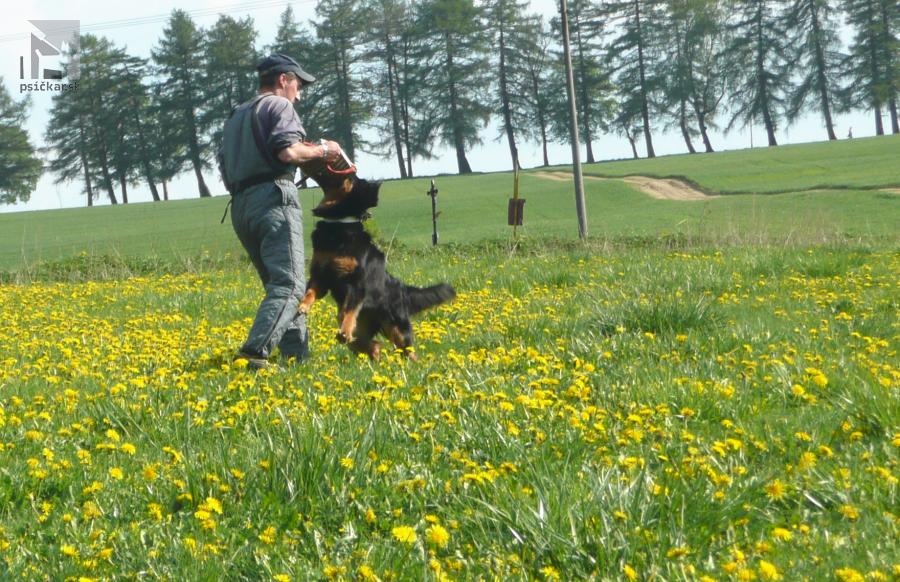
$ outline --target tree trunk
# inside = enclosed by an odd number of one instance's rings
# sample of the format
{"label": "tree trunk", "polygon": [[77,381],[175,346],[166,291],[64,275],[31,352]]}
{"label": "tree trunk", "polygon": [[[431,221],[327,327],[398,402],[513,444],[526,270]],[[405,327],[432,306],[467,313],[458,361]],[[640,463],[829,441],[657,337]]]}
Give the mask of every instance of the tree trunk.
{"label": "tree trunk", "polygon": [[886,76],[885,83],[888,89],[888,97],[887,102],[891,117],[892,133],[896,134],[900,133],[900,121],[898,121],[898,111],[894,75],[896,71],[896,64],[894,59],[897,58],[898,51],[895,42],[892,46],[891,40],[894,31],[890,29],[892,23],[887,11],[888,2],[884,0],[878,3],[880,7],[881,25],[881,35],[883,40],[880,44],[886,48],[887,61],[884,65],[885,74]]}
{"label": "tree trunk", "polygon": [[123,204],[128,204],[127,180],[124,173],[120,173],[120,178],[119,178]]}
{"label": "tree trunk", "polygon": [[538,123],[541,136],[543,159],[543,167],[549,166],[548,147],[547,126],[546,115],[543,104],[539,97],[539,88],[538,77],[535,71],[531,70],[530,74],[532,85],[532,89],[537,108]]}
{"label": "tree trunk", "polygon": [[453,51],[448,39],[446,39],[447,57],[446,61],[449,80],[448,86],[450,99],[451,110],[450,115],[454,145],[456,153],[459,174],[467,174],[472,173],[471,167],[466,157],[464,140],[458,118],[459,114],[456,84],[453,74]]}
{"label": "tree trunk", "polygon": [[335,71],[337,75],[338,97],[341,110],[341,121],[343,137],[341,145],[351,159],[355,159],[355,148],[352,127],[352,114],[350,102],[350,78],[347,60],[347,50],[342,39],[331,39],[335,50]]}
{"label": "tree trunk", "polygon": [[679,123],[683,138],[690,154],[695,154],[696,152],[692,143],[690,132],[687,125],[686,104],[684,99],[681,99],[680,104]]}
{"label": "tree trunk", "polygon": [[169,195],[167,187],[167,181],[163,179],[162,183],[164,200],[167,201],[169,200]]}
{"label": "tree trunk", "polygon": [[115,194],[113,186],[113,182],[106,159],[106,152],[104,147],[102,152],[101,163],[101,172],[103,176],[105,185],[111,204],[116,205],[118,201]]}
{"label": "tree trunk", "polygon": [[643,50],[644,40],[642,36],[640,14],[640,0],[634,0],[635,15],[637,34],[638,60],[641,100],[641,110],[645,140],[648,158],[655,158],[655,153],[652,142],[652,138],[650,125],[648,101],[646,88],[645,69]]}
{"label": "tree trunk", "polygon": [[87,154],[87,148],[85,140],[85,133],[83,123],[83,118],[79,116],[79,155],[83,169],[85,184],[87,195],[87,206],[92,208],[94,195]]}
{"label": "tree trunk", "polygon": [[507,75],[505,55],[506,50],[505,43],[505,38],[503,29],[504,23],[500,22],[499,49],[499,86],[504,127],[507,138],[511,156],[512,168],[514,170],[521,168],[519,160],[512,123],[507,81]]}
{"label": "tree trunk", "polygon": [[586,163],[595,163],[595,161],[592,145],[593,137],[591,131],[591,113],[590,102],[587,92],[587,74],[583,48],[581,38],[581,23],[580,20],[576,22],[576,48],[578,53],[579,83],[580,94],[579,99],[582,110],[581,114],[583,125],[582,134],[586,147]]}
{"label": "tree trunk", "polygon": [[694,111],[697,118],[699,128],[706,152],[711,153],[714,151],[709,138],[707,130],[707,126],[705,121],[706,117],[704,110],[698,104],[698,100],[695,98],[693,102]]}
{"label": "tree trunk", "polygon": [[625,133],[631,147],[633,155],[633,159],[639,159],[639,155],[636,146],[636,141],[633,135],[630,130],[627,126],[623,126]]}
{"label": "tree trunk", "polygon": [[837,139],[834,129],[834,125],[832,117],[830,101],[828,93],[827,80],[825,73],[825,60],[824,51],[821,41],[821,32],[816,5],[814,2],[811,12],[814,38],[815,50],[817,84],[822,112],[825,119],[828,139],[833,141]]}
{"label": "tree trunk", "polygon": [[385,45],[388,76],[389,96],[389,103],[391,114],[392,129],[394,140],[394,146],[401,178],[402,179],[407,178],[406,168],[404,162],[399,117],[399,113],[396,95],[396,89],[395,85],[396,81],[395,71],[396,65],[393,45],[387,33],[384,38]]}
{"label": "tree trunk", "polygon": [[184,110],[184,112],[187,123],[190,158],[196,175],[200,197],[211,197],[211,194],[206,184],[202,174],[202,166],[201,153],[197,133],[196,121],[194,112],[193,103],[191,102],[188,109]]}
{"label": "tree trunk", "polygon": [[767,134],[769,147],[777,145],[774,122],[770,111],[770,107],[766,77],[764,54],[763,47],[762,4],[760,3],[757,10],[756,21],[756,30],[757,34],[756,45],[756,78],[758,89],[758,98]]}

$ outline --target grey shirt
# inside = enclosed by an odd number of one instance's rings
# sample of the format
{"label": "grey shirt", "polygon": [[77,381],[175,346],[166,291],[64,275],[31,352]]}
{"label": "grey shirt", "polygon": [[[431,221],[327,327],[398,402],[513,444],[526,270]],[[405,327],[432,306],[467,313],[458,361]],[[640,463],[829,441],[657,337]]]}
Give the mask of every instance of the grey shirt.
{"label": "grey shirt", "polygon": [[294,108],[290,101],[283,97],[272,95],[262,99],[259,105],[259,119],[261,132],[266,139],[266,145],[272,155],[276,157],[279,151],[305,139],[306,133]]}

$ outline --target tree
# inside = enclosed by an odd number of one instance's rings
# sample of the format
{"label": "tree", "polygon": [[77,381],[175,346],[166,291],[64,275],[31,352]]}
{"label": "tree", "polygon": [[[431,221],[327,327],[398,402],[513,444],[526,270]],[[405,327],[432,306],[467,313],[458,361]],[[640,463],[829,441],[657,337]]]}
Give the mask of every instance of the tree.
{"label": "tree", "polygon": [[836,139],[832,115],[833,107],[833,94],[840,76],[840,67],[842,56],[839,51],[838,16],[833,0],[793,0],[786,14],[786,24],[789,35],[788,45],[791,49],[791,68],[799,73],[799,82],[791,92],[787,115],[789,121],[794,121],[811,105],[823,115],[829,141]]}
{"label": "tree", "polygon": [[161,106],[178,120],[174,138],[187,145],[184,154],[194,169],[201,198],[212,196],[201,173],[209,166],[210,144],[207,136],[211,117],[204,114],[208,95],[204,87],[205,73],[207,69],[203,48],[205,35],[194,23],[184,10],[175,9],[156,49],[152,50],[152,57],[158,68],[158,73],[164,77],[159,96]]}
{"label": "tree", "polygon": [[889,108],[894,134],[900,132],[897,119],[897,96],[900,91],[900,74],[897,53],[898,40],[897,33],[898,20],[896,2],[891,0],[843,0],[848,22],[856,31],[843,67],[845,76],[849,82],[842,94],[845,108],[870,107],[875,113],[876,135],[884,135],[883,116],[883,107]]}
{"label": "tree", "polygon": [[716,58],[721,36],[722,18],[719,0],[676,0],[667,3],[661,34],[663,49],[659,77],[663,83],[663,89],[660,93],[659,105],[665,112],[669,120],[667,127],[678,127],[690,153],[695,152],[691,137],[696,135],[688,118],[695,118],[707,153],[713,151],[708,132],[708,128],[724,95],[724,73]]}
{"label": "tree", "polygon": [[655,158],[650,120],[650,99],[660,80],[650,74],[653,68],[651,40],[654,28],[658,28],[659,18],[659,6],[657,0],[619,0],[605,3],[603,10],[608,25],[616,25],[618,33],[609,45],[610,57],[616,61],[616,70],[615,83],[620,93],[626,96],[620,105],[619,122],[628,124],[639,112],[648,158]]}
{"label": "tree", "polygon": [[361,52],[357,50],[364,24],[365,14],[356,0],[319,0],[315,10],[319,20],[314,23],[319,41],[317,56],[321,74],[317,81],[320,105],[326,118],[323,131],[338,141],[349,156],[354,159],[357,145],[364,145],[361,130],[372,114],[373,102],[367,98],[371,93],[371,83],[366,78],[359,76],[355,70],[361,61]]}
{"label": "tree", "polygon": [[396,156],[401,178],[412,176],[411,160],[414,148],[409,142],[411,120],[408,114],[410,108],[409,97],[413,90],[409,85],[411,77],[409,69],[404,67],[416,33],[408,0],[369,0],[364,7],[366,19],[369,23],[368,32],[363,39],[366,47],[364,58],[369,69],[367,76],[376,80],[372,89],[378,96],[374,105],[374,122],[378,132],[383,138],[375,144],[376,150],[385,152],[382,157],[388,158],[392,153]]}
{"label": "tree", "polygon": [[206,69],[204,84],[207,89],[205,109],[200,124],[211,128],[211,143],[220,144],[224,123],[233,107],[249,99],[257,92],[257,79],[256,64],[260,59],[254,47],[257,35],[250,17],[238,20],[226,15],[220,15],[219,19],[208,31],[204,40],[204,46]]}
{"label": "tree", "polygon": [[521,168],[516,141],[516,133],[521,133],[521,127],[527,124],[527,106],[530,87],[528,76],[528,59],[538,48],[535,41],[534,22],[525,15],[526,3],[515,0],[491,0],[486,4],[488,25],[492,45],[496,47],[497,96],[495,113],[499,113],[502,123],[502,133],[506,136],[509,147],[513,169]]}
{"label": "tree", "polygon": [[66,182],[83,175],[88,206],[92,206],[95,193],[93,189],[95,181],[106,190],[111,204],[119,204],[113,187],[117,169],[112,162],[114,152],[121,149],[117,144],[119,119],[115,113],[116,83],[113,72],[114,52],[108,40],[90,35],[83,35],[80,40],[80,62],[81,72],[78,91],[66,92],[54,96],[50,122],[46,134],[48,149],[52,151],[50,158],[50,170],[59,175],[55,183]]}
{"label": "tree", "polygon": [[0,76],[0,142],[3,146],[0,150],[0,204],[11,204],[18,201],[25,202],[29,200],[31,193],[36,186],[42,172],[42,164],[29,140],[28,134],[24,127],[30,102],[27,97],[19,102],[14,101],[3,85],[3,80]]}
{"label": "tree", "polygon": [[525,119],[522,125],[525,136],[541,143],[544,166],[549,166],[548,146],[550,135],[553,89],[548,80],[552,70],[549,58],[549,48],[552,37],[540,17],[535,16],[530,18],[532,22],[531,31],[534,36],[531,42],[532,49],[525,51],[524,76],[523,82],[527,84],[525,104],[523,112]]}
{"label": "tree", "polygon": [[[576,0],[569,5],[568,12],[573,73],[580,128],[579,137],[586,145],[586,162],[594,163],[593,141],[598,134],[609,129],[608,122],[614,106],[611,96],[610,69],[604,64],[603,37],[606,15],[588,0]],[[563,54],[561,50],[557,52],[558,58],[554,64],[551,85],[559,88],[551,102],[553,114],[553,134],[558,140],[566,142],[570,141],[569,108],[565,89],[566,81]],[[559,18],[555,18],[550,22],[555,34],[561,37],[561,24]]]}
{"label": "tree", "polygon": [[420,6],[419,20],[423,36],[423,60],[418,64],[426,66],[427,76],[419,82],[429,108],[424,112],[432,130],[439,135],[441,142],[455,148],[459,174],[465,174],[473,172],[466,156],[466,148],[481,143],[480,129],[487,125],[491,111],[488,94],[491,84],[490,67],[487,57],[488,39],[482,19],[484,12],[470,0],[430,0]]}
{"label": "tree", "polygon": [[790,84],[786,61],[788,50],[785,44],[786,34],[783,17],[777,11],[780,0],[735,0],[732,6],[734,20],[727,25],[731,39],[722,56],[726,61],[730,76],[732,118],[725,130],[729,130],[739,123],[743,126],[753,123],[758,117],[762,118],[767,134],[769,147],[778,145],[775,134],[785,103]]}

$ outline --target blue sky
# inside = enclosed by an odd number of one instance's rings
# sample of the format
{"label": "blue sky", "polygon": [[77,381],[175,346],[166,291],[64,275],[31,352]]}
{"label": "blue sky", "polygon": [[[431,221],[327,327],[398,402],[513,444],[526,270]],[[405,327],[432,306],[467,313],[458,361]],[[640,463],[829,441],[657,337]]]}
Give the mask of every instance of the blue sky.
{"label": "blue sky", "polygon": [[[36,32],[28,20],[72,19],[81,21],[82,31],[105,36],[119,46],[127,47],[130,53],[147,58],[160,37],[170,13],[175,7],[189,11],[198,25],[205,27],[214,23],[220,12],[237,17],[252,16],[258,33],[258,46],[269,44],[274,37],[279,16],[290,2],[297,18],[302,21],[313,16],[315,0],[249,0],[242,2],[218,0],[175,2],[169,0],[148,4],[108,0],[84,3],[55,0],[17,0],[4,6],[4,18],[0,20],[0,75],[6,88],[16,99],[20,98],[19,59],[30,51],[29,33]],[[79,182],[54,184],[54,175],[45,173],[28,203],[0,207],[0,212],[32,210],[82,206],[87,204]],[[494,125],[484,131],[484,144],[466,153],[474,171],[508,170],[512,167],[505,139],[498,142],[499,129]],[[826,139],[820,116],[811,115],[778,132],[779,143],[797,143]],[[33,91],[28,129],[33,143],[39,147],[44,146],[43,135],[49,116],[52,92]],[[359,154],[356,162],[362,176],[373,178],[392,178],[400,176],[394,158],[381,159],[373,155]],[[855,137],[874,135],[874,120],[872,112],[836,116],[836,133],[842,139],[852,125]],[[598,159],[631,158],[631,150],[625,138],[612,135],[603,135],[594,141],[594,152]],[[440,148],[434,160],[413,162],[416,175],[457,172],[455,153],[448,148]],[[751,132],[749,128],[724,135],[714,132],[710,136],[716,150],[745,148],[751,146]],[[678,133],[663,134],[657,129],[654,133],[654,145],[658,155],[685,153],[685,144]],[[196,181],[190,171],[171,184],[169,190],[172,198],[192,198],[197,196]],[[542,163],[540,144],[518,144],[523,167],[531,167]],[[568,145],[554,143],[550,150],[550,162],[556,164],[571,163],[571,152]],[[558,3],[553,0],[531,0],[532,10],[548,17],[556,14]],[[141,184],[129,188],[130,202],[151,201],[149,189]],[[213,193],[225,194],[216,171],[210,169],[204,176]],[[752,138],[755,146],[765,143],[765,130],[758,125],[752,128]],[[94,204],[109,204],[104,196]],[[848,39],[850,31],[843,31],[843,36]],[[695,147],[703,145],[696,139]]]}

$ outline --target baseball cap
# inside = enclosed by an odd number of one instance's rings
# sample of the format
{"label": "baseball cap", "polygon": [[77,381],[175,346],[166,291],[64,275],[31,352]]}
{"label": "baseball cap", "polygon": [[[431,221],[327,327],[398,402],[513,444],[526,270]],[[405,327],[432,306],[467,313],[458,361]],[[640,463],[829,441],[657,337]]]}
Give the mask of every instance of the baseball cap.
{"label": "baseball cap", "polygon": [[299,63],[291,57],[281,53],[273,53],[258,63],[257,70],[260,76],[272,73],[295,73],[305,86],[315,82],[316,78],[303,70]]}

